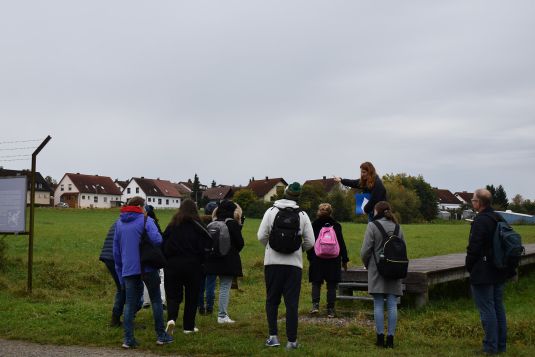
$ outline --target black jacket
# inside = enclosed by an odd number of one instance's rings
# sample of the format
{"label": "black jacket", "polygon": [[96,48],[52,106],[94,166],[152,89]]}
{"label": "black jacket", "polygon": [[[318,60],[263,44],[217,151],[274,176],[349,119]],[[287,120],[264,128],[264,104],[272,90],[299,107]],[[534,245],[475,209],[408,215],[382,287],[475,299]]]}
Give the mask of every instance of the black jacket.
{"label": "black jacket", "polygon": [[104,262],[108,261],[110,262],[114,262],[113,249],[113,242],[115,230],[116,222],[114,222],[110,228],[105,239],[101,252],[99,259],[100,260]]}
{"label": "black jacket", "polygon": [[241,227],[233,218],[226,223],[230,234],[231,246],[229,253],[222,257],[207,257],[205,261],[205,273],[208,275],[239,276],[239,277],[243,276],[241,259],[239,253],[244,246],[244,242],[241,231]]}
{"label": "black jacket", "polygon": [[174,226],[168,226],[163,234],[163,251],[168,261],[167,268],[172,268],[177,266],[179,262],[184,262],[201,263],[204,259],[205,249],[210,243],[210,236],[207,230],[203,226],[192,221],[186,221]]}
{"label": "black jacket", "polygon": [[477,214],[472,223],[470,232],[469,241],[467,248],[467,255],[465,261],[466,270],[470,273],[470,282],[475,285],[503,283],[509,277],[513,276],[515,272],[507,270],[498,270],[494,265],[492,261],[492,241],[497,223],[492,217],[495,211],[491,208],[487,208]]}
{"label": "black jacket", "polygon": [[338,257],[330,259],[324,259],[318,258],[315,254],[314,249],[307,250],[307,257],[310,263],[309,268],[309,282],[335,281],[337,282],[341,280],[341,262],[348,262],[349,260],[341,226],[337,221],[330,217],[325,218],[317,218],[312,224],[315,240],[317,240],[321,229],[327,223],[332,225],[334,229],[340,249],[340,253]]}
{"label": "black jacket", "polygon": [[349,187],[362,189],[364,193],[370,193],[370,198],[368,202],[364,207],[364,212],[368,214],[373,212],[376,203],[383,201],[387,201],[387,197],[386,190],[379,176],[376,176],[375,182],[372,190],[369,190],[367,186],[362,188],[360,185],[360,179],[354,180],[346,179],[342,179],[341,182],[344,185]]}

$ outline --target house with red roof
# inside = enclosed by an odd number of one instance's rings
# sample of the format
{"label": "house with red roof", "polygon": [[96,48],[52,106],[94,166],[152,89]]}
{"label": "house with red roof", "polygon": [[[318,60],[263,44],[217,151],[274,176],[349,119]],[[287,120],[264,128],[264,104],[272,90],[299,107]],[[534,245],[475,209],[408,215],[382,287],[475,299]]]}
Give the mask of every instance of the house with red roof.
{"label": "house with red roof", "polygon": [[266,202],[270,202],[273,197],[277,195],[278,191],[283,191],[288,185],[286,181],[282,178],[270,178],[266,175],[265,179],[259,180],[255,180],[253,177],[245,188],[253,191],[259,199],[262,199]]}
{"label": "house with red roof", "polygon": [[109,208],[121,205],[121,191],[110,177],[95,175],[89,175],[77,173],[66,173],[59,182],[54,192],[54,204],[61,202],[67,203],[72,208]]}
{"label": "house with red roof", "polygon": [[146,204],[151,205],[155,208],[176,208],[180,207],[183,196],[176,184],[168,180],[163,180],[159,178],[155,179],[151,179],[143,177],[132,177],[122,193],[122,199],[125,203],[131,198],[135,196],[139,196],[145,199]]}
{"label": "house with red roof", "polygon": [[324,188],[325,193],[330,193],[332,190],[337,189],[342,189],[343,185],[340,183],[335,181],[334,178],[328,178],[324,175],[322,179],[320,179],[308,180],[304,182],[303,186],[310,185],[319,185]]}
{"label": "house with red roof", "polygon": [[438,198],[438,206],[439,210],[453,210],[461,208],[462,202],[450,191],[446,189],[442,189],[434,188]]}
{"label": "house with red roof", "polygon": [[466,204],[471,205],[471,200],[473,197],[473,193],[467,192],[468,191],[463,191],[461,192],[455,192],[454,195],[464,204]]}
{"label": "house with red roof", "polygon": [[219,186],[207,188],[203,193],[202,198],[208,201],[218,201],[226,199],[232,199],[233,196],[235,192],[235,190],[232,186],[224,185],[217,185]]}

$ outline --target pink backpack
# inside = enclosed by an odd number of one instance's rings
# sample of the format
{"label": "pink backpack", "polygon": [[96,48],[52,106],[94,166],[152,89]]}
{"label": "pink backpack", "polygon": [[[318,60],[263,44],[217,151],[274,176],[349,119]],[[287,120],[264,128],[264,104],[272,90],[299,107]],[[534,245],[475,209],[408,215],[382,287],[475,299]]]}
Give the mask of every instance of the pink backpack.
{"label": "pink backpack", "polygon": [[339,257],[340,249],[334,228],[330,225],[325,225],[320,231],[317,239],[314,246],[314,252],[318,258],[327,259]]}

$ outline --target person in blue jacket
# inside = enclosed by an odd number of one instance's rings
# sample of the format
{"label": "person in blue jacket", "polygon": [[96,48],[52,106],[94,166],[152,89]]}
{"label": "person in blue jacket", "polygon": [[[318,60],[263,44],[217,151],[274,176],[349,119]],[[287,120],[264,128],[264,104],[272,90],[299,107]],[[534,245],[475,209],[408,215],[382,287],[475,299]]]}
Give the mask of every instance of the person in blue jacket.
{"label": "person in blue jacket", "polygon": [[135,340],[133,326],[135,314],[139,308],[139,297],[143,292],[143,282],[147,287],[150,296],[157,338],[156,343],[160,345],[172,342],[173,338],[165,332],[163,316],[163,308],[160,290],[160,277],[157,269],[146,266],[141,267],[139,250],[142,233],[146,229],[149,240],[156,246],[161,246],[162,238],[153,219],[147,216],[143,207],[145,202],[143,198],[137,196],[130,199],[125,206],[121,208],[120,218],[116,221],[116,225],[113,242],[113,253],[115,264],[115,268],[121,284],[124,288],[125,294],[124,318],[123,322],[124,330],[124,340],[122,347],[127,349],[136,347],[139,343]]}

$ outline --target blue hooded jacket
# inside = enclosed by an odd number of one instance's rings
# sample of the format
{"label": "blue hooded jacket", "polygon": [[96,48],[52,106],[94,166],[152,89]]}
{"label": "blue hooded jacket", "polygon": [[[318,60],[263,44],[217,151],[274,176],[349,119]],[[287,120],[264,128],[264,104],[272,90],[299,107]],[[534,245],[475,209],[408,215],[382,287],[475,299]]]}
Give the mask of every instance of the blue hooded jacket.
{"label": "blue hooded jacket", "polygon": [[[144,215],[139,207],[135,207],[125,206],[121,211],[120,217],[116,222],[116,226],[113,241],[113,253],[115,264],[115,268],[121,284],[125,283],[122,278],[141,274],[140,253],[139,251],[141,236],[143,232],[144,219]],[[146,224],[147,235],[152,243],[157,246],[161,246],[162,242],[162,238],[152,218],[147,217]],[[156,269],[149,267],[144,267],[144,272],[150,272]]]}

